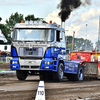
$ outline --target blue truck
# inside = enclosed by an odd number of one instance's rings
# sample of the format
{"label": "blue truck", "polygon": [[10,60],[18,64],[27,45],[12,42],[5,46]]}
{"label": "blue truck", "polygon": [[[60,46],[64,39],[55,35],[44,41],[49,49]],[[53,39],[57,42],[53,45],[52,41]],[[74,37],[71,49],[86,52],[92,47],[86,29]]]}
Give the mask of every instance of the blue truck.
{"label": "blue truck", "polygon": [[65,34],[65,30],[58,25],[54,23],[55,24],[49,23],[44,23],[40,21],[26,21],[23,23],[19,23],[15,24],[13,34],[12,32],[11,38],[12,36],[11,51],[11,58],[12,56],[10,63],[11,70],[16,70],[16,75],[19,80],[24,80],[26,79],[28,75],[39,75],[41,80],[50,79],[52,79],[58,81],[62,81],[64,76],[66,76],[69,80],[76,81],[82,81],[84,78],[84,63],[81,61],[71,61],[69,60],[67,55],[66,54],[66,47]]}

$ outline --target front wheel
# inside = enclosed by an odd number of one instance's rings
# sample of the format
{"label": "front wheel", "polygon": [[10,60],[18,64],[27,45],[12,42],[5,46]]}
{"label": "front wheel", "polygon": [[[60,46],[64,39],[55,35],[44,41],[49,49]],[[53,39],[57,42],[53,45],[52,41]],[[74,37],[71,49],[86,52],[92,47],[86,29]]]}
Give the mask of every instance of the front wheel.
{"label": "front wheel", "polygon": [[59,63],[58,69],[56,73],[55,72],[53,76],[54,80],[58,81],[62,81],[63,80],[64,72],[64,68],[63,63]]}
{"label": "front wheel", "polygon": [[28,72],[27,71],[17,70],[16,71],[16,75],[19,80],[25,80],[27,77],[28,76]]}

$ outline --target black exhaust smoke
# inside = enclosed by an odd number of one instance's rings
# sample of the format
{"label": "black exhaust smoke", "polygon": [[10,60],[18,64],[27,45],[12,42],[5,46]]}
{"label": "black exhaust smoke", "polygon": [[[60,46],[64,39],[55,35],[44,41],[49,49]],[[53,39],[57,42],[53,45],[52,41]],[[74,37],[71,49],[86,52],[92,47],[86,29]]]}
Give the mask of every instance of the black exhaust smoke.
{"label": "black exhaust smoke", "polygon": [[61,17],[62,22],[65,22],[66,18],[67,20],[69,16],[74,9],[76,9],[82,5],[85,6],[87,4],[92,4],[90,2],[92,1],[90,0],[86,0],[83,2],[80,0],[61,0],[60,4],[58,4],[58,8],[62,9],[61,10],[59,13],[60,19]]}

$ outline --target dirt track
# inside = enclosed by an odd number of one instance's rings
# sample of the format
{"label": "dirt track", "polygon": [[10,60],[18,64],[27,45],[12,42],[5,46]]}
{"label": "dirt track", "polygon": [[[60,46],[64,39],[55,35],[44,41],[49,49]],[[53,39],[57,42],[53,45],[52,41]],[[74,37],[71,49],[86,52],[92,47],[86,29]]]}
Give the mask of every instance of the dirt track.
{"label": "dirt track", "polygon": [[[93,79],[91,80],[87,80],[80,82],[71,82],[66,79],[65,78],[63,82],[46,81],[45,82],[45,90],[46,100],[72,100],[89,98],[91,98],[87,100],[100,100],[100,80]],[[15,77],[17,76],[7,75],[3,75],[5,76],[0,76],[0,100],[35,100],[36,93],[38,86],[39,81],[40,81],[38,76],[30,76],[24,81],[20,81]]]}
{"label": "dirt track", "polygon": [[0,69],[10,69],[10,64],[4,63],[6,64],[0,63]]}
{"label": "dirt track", "polygon": [[[72,100],[79,99],[90,98],[94,100],[100,100],[100,81],[98,80],[89,80],[81,82],[69,82],[67,79],[62,82],[60,82],[46,81],[45,84],[46,100]],[[17,80],[18,79],[14,76],[9,76],[5,75],[7,76],[0,76],[0,100],[34,100],[35,98],[36,93],[38,85],[39,79],[39,77],[37,76],[29,76],[25,81],[21,81]]]}

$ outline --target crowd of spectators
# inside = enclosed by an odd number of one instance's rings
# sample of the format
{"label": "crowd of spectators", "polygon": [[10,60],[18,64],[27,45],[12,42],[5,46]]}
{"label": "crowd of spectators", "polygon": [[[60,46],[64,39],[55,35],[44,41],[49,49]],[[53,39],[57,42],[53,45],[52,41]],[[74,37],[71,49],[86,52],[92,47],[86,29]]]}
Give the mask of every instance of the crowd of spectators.
{"label": "crowd of spectators", "polygon": [[11,53],[7,51],[1,51],[0,49],[0,56],[7,57],[7,56],[10,57],[11,55]]}

